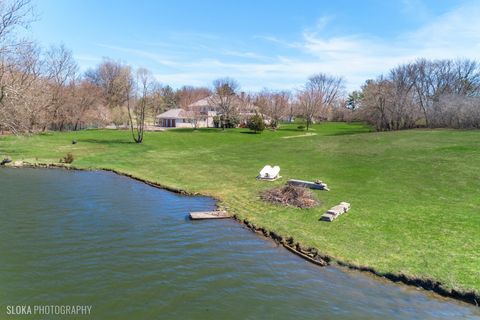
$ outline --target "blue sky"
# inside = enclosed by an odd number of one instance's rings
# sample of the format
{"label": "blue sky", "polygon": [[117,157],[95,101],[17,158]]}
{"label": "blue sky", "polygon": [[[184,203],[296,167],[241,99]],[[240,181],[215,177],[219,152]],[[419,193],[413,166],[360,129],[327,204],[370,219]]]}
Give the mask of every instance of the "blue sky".
{"label": "blue sky", "polygon": [[480,59],[480,1],[416,0],[392,1],[289,1],[285,0],[269,1],[161,1],[53,0],[34,0],[39,20],[32,25],[30,35],[46,46],[63,43],[72,50],[82,70],[93,67],[106,57],[151,70],[162,83],[177,87],[184,85],[209,86],[215,78],[228,76],[237,79],[245,92],[264,88],[279,89],[298,89],[312,73],[323,72],[345,77],[348,91],[356,89],[368,78],[374,78],[397,64],[413,60],[418,57],[437,58],[452,58],[461,57]]}

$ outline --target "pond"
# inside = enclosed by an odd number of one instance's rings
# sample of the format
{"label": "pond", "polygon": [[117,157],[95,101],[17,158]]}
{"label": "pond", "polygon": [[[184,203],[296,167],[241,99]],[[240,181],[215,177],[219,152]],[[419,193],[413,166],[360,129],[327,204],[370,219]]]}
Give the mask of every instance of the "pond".
{"label": "pond", "polygon": [[[266,319],[480,319],[478,308],[401,285],[385,282],[358,272],[347,272],[335,267],[322,268],[309,263],[230,220],[190,221],[187,212],[214,209],[216,203],[210,198],[184,196],[165,191],[113,173],[38,169],[0,169],[0,318],[22,318],[6,315],[7,306],[30,305],[92,305],[91,314],[83,319],[222,319]],[[24,318],[34,319],[33,315]]]}

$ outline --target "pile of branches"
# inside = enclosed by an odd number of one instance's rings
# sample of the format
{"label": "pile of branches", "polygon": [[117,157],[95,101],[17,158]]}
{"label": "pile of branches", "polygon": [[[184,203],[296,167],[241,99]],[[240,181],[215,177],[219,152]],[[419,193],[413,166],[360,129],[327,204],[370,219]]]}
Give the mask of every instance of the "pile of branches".
{"label": "pile of branches", "polygon": [[263,200],[268,202],[301,208],[311,208],[316,206],[320,203],[314,196],[312,192],[308,189],[302,187],[294,186],[286,185],[288,186],[279,187],[268,190],[262,193],[261,197]]}

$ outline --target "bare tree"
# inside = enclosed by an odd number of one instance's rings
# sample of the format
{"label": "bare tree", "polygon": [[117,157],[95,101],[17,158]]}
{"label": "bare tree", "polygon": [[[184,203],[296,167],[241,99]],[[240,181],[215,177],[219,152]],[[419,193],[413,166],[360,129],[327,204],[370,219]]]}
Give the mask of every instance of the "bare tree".
{"label": "bare tree", "polygon": [[362,89],[363,96],[362,101],[362,110],[363,118],[375,126],[376,130],[386,130],[389,124],[388,115],[388,107],[387,107],[391,100],[391,83],[383,78],[376,80],[368,80]]}
{"label": "bare tree", "polygon": [[297,96],[298,104],[300,108],[302,115],[306,124],[306,129],[309,130],[310,125],[314,122],[314,118],[319,112],[319,108],[320,108],[323,97],[321,92],[319,92],[312,87],[307,85],[304,89],[298,92]]}
{"label": "bare tree", "polygon": [[[130,126],[133,140],[137,143],[142,143],[144,135],[145,118],[148,110],[151,106],[151,91],[155,82],[151,73],[147,69],[141,68],[137,70],[136,79],[136,83],[133,81],[128,81],[129,84],[126,91],[127,97],[127,106],[130,123]],[[130,97],[132,91],[134,96]]]}
{"label": "bare tree", "polygon": [[223,131],[225,129],[227,122],[235,113],[237,106],[236,100],[238,99],[236,93],[239,88],[239,84],[234,79],[228,78],[221,78],[213,81],[213,93],[209,99],[210,104],[215,107],[219,111],[220,117],[220,123]]}
{"label": "bare tree", "polygon": [[101,101],[101,89],[97,86],[87,81],[83,80],[76,84],[72,89],[73,91],[71,95],[71,120],[72,130],[79,130],[88,123],[100,123],[105,122],[106,118]]}
{"label": "bare tree", "polygon": [[71,51],[63,45],[57,46],[53,46],[46,52],[45,63],[44,62],[45,70],[44,69],[46,92],[48,96],[47,102],[45,106],[50,117],[49,121],[51,128],[58,130],[64,130],[66,119],[66,112],[65,108],[68,100],[69,86],[72,86],[76,80],[77,76],[78,67],[74,59]]}
{"label": "bare tree", "polygon": [[15,32],[21,27],[28,28],[34,17],[33,13],[33,9],[31,4],[31,0],[1,0],[0,5],[0,53],[4,53],[6,51],[15,47],[24,42],[13,38],[15,38]]}
{"label": "bare tree", "polygon": [[178,104],[180,108],[184,109],[188,108],[188,106],[197,101],[210,96],[211,92],[209,88],[203,87],[184,86],[177,90],[176,94],[178,97]]}
{"label": "bare tree", "polygon": [[34,44],[27,43],[21,46],[17,46],[14,51],[5,54],[0,61],[0,127],[6,128],[15,133],[22,131],[31,131],[32,127],[37,121],[41,114],[41,104],[38,98],[44,90],[37,90],[38,86],[40,63],[38,48]]}
{"label": "bare tree", "polygon": [[291,96],[288,91],[282,91],[276,92],[265,89],[257,95],[256,99],[256,103],[259,107],[261,112],[266,115],[270,118],[270,126],[275,129],[277,128],[281,119],[289,112],[290,106],[290,100]]}
{"label": "bare tree", "polygon": [[477,98],[480,94],[480,65],[475,61],[466,59],[452,60],[432,60],[420,59],[412,63],[400,65],[391,70],[387,77],[381,77],[377,80],[368,82],[363,88],[364,97],[361,102],[361,112],[365,117],[364,119],[375,125],[378,130],[396,130],[414,127],[423,121],[427,127],[442,127],[446,126],[455,127],[475,127],[471,120],[476,118],[475,106],[479,104]]}
{"label": "bare tree", "polygon": [[15,133],[25,130],[23,119],[24,115],[16,107],[20,93],[25,87],[31,83],[28,73],[27,52],[25,48],[31,43],[16,37],[16,33],[18,29],[28,27],[32,19],[32,7],[29,0],[16,0],[8,1],[4,0],[0,2],[0,130],[7,129]]}
{"label": "bare tree", "polygon": [[101,88],[104,102],[108,107],[112,109],[123,105],[126,101],[125,90],[126,82],[125,74],[129,72],[129,67],[118,62],[108,59],[104,59],[97,67],[96,69],[88,70],[85,75],[85,79]]}
{"label": "bare tree", "polygon": [[480,73],[479,64],[475,61],[466,59],[450,60],[433,60],[420,59],[409,65],[410,71],[410,81],[413,85],[415,91],[415,95],[419,106],[423,112],[426,126],[434,126],[435,119],[432,119],[435,113],[438,115],[438,110],[434,111],[443,96],[448,95],[471,96],[479,93],[480,81]]}
{"label": "bare tree", "polygon": [[293,122],[294,118],[299,114],[300,107],[298,99],[295,99],[295,97],[291,96],[287,113],[288,120],[289,122]]}
{"label": "bare tree", "polygon": [[309,78],[303,90],[298,93],[297,98],[306,123],[307,130],[316,118],[327,118],[328,111],[337,100],[341,98],[344,82],[343,78],[331,76],[323,73],[319,73]]}

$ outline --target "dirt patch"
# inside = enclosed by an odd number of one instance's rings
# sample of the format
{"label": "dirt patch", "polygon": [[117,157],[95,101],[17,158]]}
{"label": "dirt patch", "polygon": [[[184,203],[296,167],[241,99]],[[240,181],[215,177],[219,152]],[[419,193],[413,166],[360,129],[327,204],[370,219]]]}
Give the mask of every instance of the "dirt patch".
{"label": "dirt patch", "polygon": [[261,194],[261,198],[265,201],[273,203],[301,208],[311,208],[317,206],[319,202],[310,190],[302,187],[288,185],[284,186],[275,188],[265,191]]}
{"label": "dirt patch", "polygon": [[315,133],[308,133],[301,135],[287,136],[281,137],[284,139],[297,138],[304,137],[308,137],[318,135]]}

